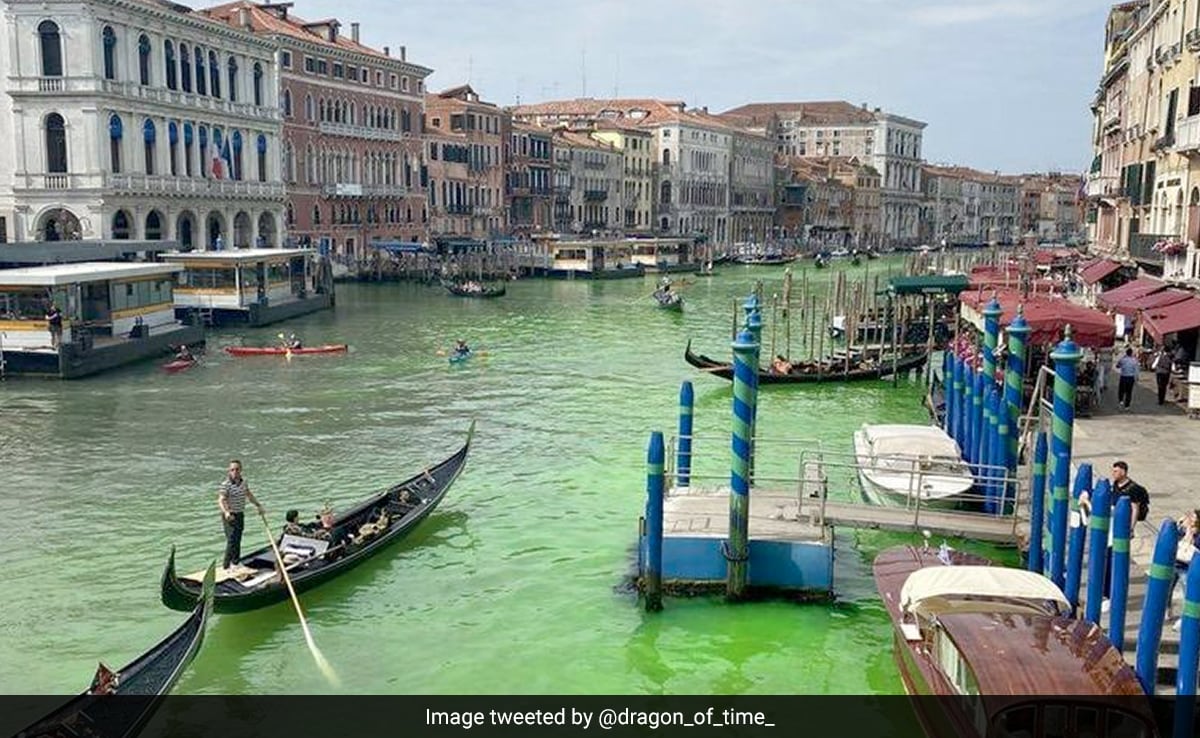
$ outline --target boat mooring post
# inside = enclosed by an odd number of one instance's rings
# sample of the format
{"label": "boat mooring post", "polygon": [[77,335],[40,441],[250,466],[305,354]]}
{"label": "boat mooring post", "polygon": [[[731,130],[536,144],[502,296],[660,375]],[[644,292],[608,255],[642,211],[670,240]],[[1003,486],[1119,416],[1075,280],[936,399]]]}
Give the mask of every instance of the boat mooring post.
{"label": "boat mooring post", "polygon": [[991,462],[992,466],[992,514],[999,515],[1003,513],[1004,508],[1003,504],[1008,475],[1007,453],[1008,449],[1008,434],[1007,413],[1002,390],[998,385],[993,387],[993,421]]}
{"label": "boat mooring post", "polygon": [[1055,462],[1052,467],[1050,520],[1051,540],[1049,552],[1050,564],[1050,580],[1061,589],[1065,586],[1065,570],[1068,514],[1069,510],[1068,493],[1070,468],[1069,467],[1069,455],[1059,451],[1055,456]]}
{"label": "boat mooring post", "polygon": [[968,464],[973,466],[975,462],[975,446],[973,439],[974,381],[974,372],[967,360],[964,358],[960,359],[962,384],[962,405],[959,412],[959,441],[964,455],[964,459]]}
{"label": "boat mooring post", "polygon": [[1167,518],[1162,521],[1155,544],[1136,647],[1135,669],[1143,688],[1147,694],[1153,695],[1156,684],[1158,654],[1161,641],[1166,607],[1170,597],[1179,534],[1174,520]]}
{"label": "boat mooring post", "polygon": [[1130,562],[1130,538],[1132,522],[1132,504],[1128,496],[1119,496],[1116,501],[1112,520],[1113,530],[1110,569],[1110,605],[1108,637],[1118,652],[1123,652],[1124,648],[1129,586]]}
{"label": "boat mooring post", "polygon": [[684,381],[681,386],[678,428],[677,473],[676,486],[680,488],[690,488],[690,472],[692,456],[694,398],[694,389],[691,381]]}
{"label": "boat mooring post", "polygon": [[983,469],[979,467],[983,462],[986,432],[986,426],[984,410],[984,405],[986,397],[986,384],[983,373],[977,370],[972,370],[972,380],[974,384],[973,403],[972,430],[971,442],[973,449],[973,457],[976,468],[977,479],[983,476]]}
{"label": "boat mooring post", "polygon": [[647,611],[660,611],[662,607],[662,563],[665,478],[664,473],[665,451],[662,433],[655,431],[651,435],[647,456],[647,494],[646,517],[647,524],[646,539],[647,548],[646,569],[644,573],[645,605]]}
{"label": "boat mooring post", "polygon": [[[952,393],[953,381],[953,358],[951,352],[948,350],[943,352],[941,379],[944,405],[944,416],[942,420],[942,427],[945,432],[952,437],[953,415],[954,398]],[[936,419],[936,404],[931,409]],[[931,390],[930,395],[931,402],[933,402],[933,394]]]}
{"label": "boat mooring post", "polygon": [[[755,389],[757,393],[757,374],[761,364],[762,332],[763,328],[760,293],[762,289],[762,283],[758,282],[755,290],[747,300],[744,306],[746,313],[746,325],[753,338],[755,348],[751,363],[755,372]],[[752,412],[749,480],[753,485],[755,460],[755,444],[757,413],[757,402],[755,402]]]}
{"label": "boat mooring post", "polygon": [[[1053,407],[1052,418],[1051,457],[1054,461],[1052,480],[1055,509],[1054,515],[1058,515],[1058,504],[1062,504],[1062,520],[1053,520],[1055,534],[1061,529],[1063,536],[1061,541],[1055,541],[1056,545],[1065,545],[1067,520],[1067,494],[1070,483],[1070,462],[1072,449],[1077,377],[1077,365],[1083,354],[1072,339],[1072,328],[1068,323],[1064,330],[1064,339],[1049,356],[1054,363]],[[1052,566],[1057,564],[1061,574],[1065,549],[1059,548],[1054,551]],[[1058,586],[1064,586],[1065,580],[1053,579]]]}
{"label": "boat mooring post", "polygon": [[990,385],[995,382],[996,368],[996,350],[999,342],[1000,318],[1003,312],[1002,308],[995,293],[993,293],[992,299],[983,309],[982,314],[984,322],[983,371]]}
{"label": "boat mooring post", "polygon": [[964,445],[962,438],[961,408],[963,403],[964,391],[962,361],[956,352],[950,351],[951,359],[951,381],[949,394],[954,398],[953,405],[947,404],[947,416],[950,420],[947,430],[961,449]]}
{"label": "boat mooring post", "polygon": [[1073,611],[1077,611],[1080,601],[1083,559],[1086,540],[1086,529],[1082,522],[1079,501],[1082,495],[1086,493],[1091,496],[1093,480],[1093,469],[1090,462],[1081,464],[1076,473],[1069,501],[1068,525],[1069,529],[1068,554],[1065,593]]}
{"label": "boat mooring post", "polygon": [[1091,499],[1091,516],[1088,524],[1089,534],[1087,563],[1088,567],[1088,580],[1085,613],[1085,618],[1092,623],[1100,624],[1104,591],[1104,584],[1106,569],[1109,564],[1108,555],[1111,505],[1111,485],[1107,479],[1101,479],[1096,484]]}
{"label": "boat mooring post", "polygon": [[990,514],[994,513],[994,470],[997,462],[994,455],[997,430],[995,411],[997,403],[997,393],[994,386],[990,386],[985,383],[985,398],[983,410],[984,420],[983,442],[981,450],[980,473],[984,494],[984,511]]}
{"label": "boat mooring post", "polygon": [[1005,403],[1007,407],[1008,423],[1008,472],[1013,481],[1006,486],[1004,498],[1004,511],[1007,515],[1015,508],[1017,489],[1015,481],[1019,466],[1020,420],[1024,397],[1023,390],[1027,367],[1027,341],[1031,330],[1024,316],[1024,308],[1021,304],[1012,323],[1007,329],[1008,345],[1008,359],[1005,377]]}
{"label": "boat mooring post", "polygon": [[[1188,568],[1184,585],[1184,603],[1180,628],[1179,665],[1177,675],[1176,696],[1194,697],[1197,693],[1197,680],[1200,669],[1200,557],[1193,556]],[[1178,732],[1179,726],[1193,727],[1195,720],[1195,699],[1177,700],[1175,724],[1177,728],[1176,736],[1192,734]],[[1187,710],[1181,714],[1179,703],[1187,703]]]}
{"label": "boat mooring post", "polygon": [[1043,546],[1045,530],[1046,463],[1048,452],[1048,445],[1045,432],[1037,431],[1033,460],[1031,486],[1030,529],[1029,548],[1027,556],[1027,569],[1032,572],[1044,573],[1043,560]]}
{"label": "boat mooring post", "polygon": [[727,561],[727,598],[732,601],[740,600],[745,593],[748,580],[749,545],[748,540],[748,519],[753,426],[757,397],[757,367],[755,363],[759,347],[754,341],[754,336],[748,329],[741,332],[732,345],[734,364],[730,509],[729,524],[729,537],[723,553]]}

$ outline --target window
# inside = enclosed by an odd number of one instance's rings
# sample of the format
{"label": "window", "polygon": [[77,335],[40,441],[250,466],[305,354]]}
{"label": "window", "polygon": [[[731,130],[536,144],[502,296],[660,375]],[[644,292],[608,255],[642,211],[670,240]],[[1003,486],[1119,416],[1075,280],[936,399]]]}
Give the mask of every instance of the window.
{"label": "window", "polygon": [[105,26],[102,33],[104,78],[107,80],[116,80],[116,45],[117,41],[115,32],[111,26]]}
{"label": "window", "polygon": [[315,112],[313,100],[311,95],[306,95],[305,105],[306,111],[306,117],[309,122],[313,122],[315,117]]}
{"label": "window", "polygon": [[189,48],[184,44],[179,44],[180,74],[181,89],[185,92],[192,92],[191,60]]}
{"label": "window", "polygon": [[353,81],[358,81],[358,68],[354,66],[346,66],[346,79]]}
{"label": "window", "polygon": [[401,89],[404,93],[409,91],[409,79],[406,75],[401,78]]}
{"label": "window", "polygon": [[313,225],[320,225],[322,221],[321,220],[321,210],[319,204],[314,204],[312,214]]}
{"label": "window", "polygon": [[237,79],[238,66],[235,58],[230,57],[227,64],[228,72],[228,97],[231,102],[237,102]]}
{"label": "window", "polygon": [[316,67],[315,60],[311,57],[305,57],[305,71],[309,73],[316,73]]}
{"label": "window", "polygon": [[123,210],[119,210],[113,215],[112,226],[112,238],[118,240],[128,240],[130,237],[130,219],[127,213]]}
{"label": "window", "polygon": [[229,178],[235,180],[240,180],[244,179],[243,159],[242,155],[243,141],[242,136],[240,131],[236,130],[231,134],[232,146]]}
{"label": "window", "polygon": [[151,60],[150,62],[151,44],[149,38],[144,34],[139,37],[138,49],[139,57],[139,72],[140,84],[148,87],[151,83],[150,78]]}
{"label": "window", "polygon": [[145,168],[145,174],[150,175],[155,174],[155,152],[156,130],[154,123],[149,119],[145,119],[143,126]]}
{"label": "window", "polygon": [[343,64],[336,62],[332,66],[333,72],[333,77],[339,79],[344,79],[344,68]]}
{"label": "window", "polygon": [[328,75],[328,64],[327,60],[323,59],[319,59],[317,62],[317,73],[323,75]]}
{"label": "window", "polygon": [[179,134],[177,122],[172,121],[168,123],[169,162],[169,171],[172,176],[178,176],[178,162]]}
{"label": "window", "polygon": [[283,50],[285,51],[281,51],[281,64],[283,68],[288,69],[292,69],[292,59],[290,51]]}
{"label": "window", "polygon": [[292,117],[292,102],[290,90],[285,89],[283,93],[282,101],[283,113],[285,117]]}
{"label": "window", "polygon": [[59,28],[54,22],[47,20],[39,24],[38,29],[42,58],[42,76],[47,77],[63,77],[62,49]]}
{"label": "window", "polygon": [[391,89],[395,90],[398,86],[398,76],[395,74],[391,74],[389,80],[389,85]]}
{"label": "window", "polygon": [[[162,224],[161,217],[158,212],[153,210],[146,216],[145,227],[145,240],[162,240]],[[141,284],[150,284],[143,281]]]}
{"label": "window", "polygon": [[384,87],[383,74],[381,71],[376,71],[376,86],[380,87]]}
{"label": "window", "polygon": [[65,122],[61,114],[53,113],[48,115],[45,121],[46,151],[47,173],[64,173],[68,172],[65,127]]}
{"label": "window", "polygon": [[204,60],[204,52],[200,47],[196,47],[194,52],[195,62],[195,74],[196,92],[201,95],[206,95],[206,76]]}
{"label": "window", "polygon": [[121,142],[123,134],[123,124],[121,118],[115,114],[110,117],[109,125],[110,141],[110,160],[112,174],[121,173],[122,169],[121,154]]}
{"label": "window", "polygon": [[264,134],[259,134],[256,141],[257,159],[258,181],[263,182],[267,182],[267,140]]}
{"label": "window", "polygon": [[193,176],[192,154],[193,134],[193,128],[191,123],[184,123],[183,127],[184,147],[184,165],[185,175],[189,177]]}
{"label": "window", "polygon": [[208,55],[208,64],[210,76],[210,94],[214,97],[221,98],[221,79],[219,63],[215,51],[210,51]]}
{"label": "window", "polygon": [[173,90],[177,89],[176,60],[174,45],[169,39],[164,42],[164,56],[166,84],[169,89]]}

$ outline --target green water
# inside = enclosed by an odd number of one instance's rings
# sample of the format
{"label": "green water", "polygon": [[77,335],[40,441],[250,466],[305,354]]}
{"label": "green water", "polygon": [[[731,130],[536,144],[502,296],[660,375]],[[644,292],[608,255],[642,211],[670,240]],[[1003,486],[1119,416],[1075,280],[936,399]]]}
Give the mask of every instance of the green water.
{"label": "green water", "polygon": [[[178,544],[182,571],[201,569],[223,548],[215,491],[229,457],[243,460],[247,479],[277,524],[291,506],[310,514],[328,499],[340,508],[453,452],[473,418],[479,430],[466,470],[437,512],[409,539],[344,577],[302,596],[314,637],[339,674],[346,693],[898,693],[901,688],[890,654],[890,628],[869,574],[873,553],[910,536],[839,535],[836,605],[759,604],[730,607],[717,600],[667,600],[665,612],[649,616],[618,586],[631,567],[638,518],[644,503],[644,453],[650,430],[673,430],[680,380],[695,382],[698,469],[727,475],[730,385],[686,366],[681,353],[689,336],[699,351],[728,356],[731,304],[762,277],[768,295],[779,290],[782,270],[736,268],[688,287],[682,316],[653,308],[651,279],[603,283],[522,281],[497,301],[455,299],[436,288],[408,285],[339,285],[337,309],[287,323],[309,344],[345,341],[352,349],[344,356],[230,358],[221,346],[270,344],[281,327],[214,332],[203,365],[172,377],[151,363],[72,383],[9,380],[0,387],[0,452],[6,480],[0,515],[7,524],[0,538],[0,693],[71,693],[86,687],[98,659],[117,667],[139,654],[184,618],[159,603],[159,577],[171,544]],[[175,689],[178,694],[323,693],[331,689],[314,668],[292,607],[283,604],[249,614],[215,616],[202,651]],[[815,438],[846,451],[861,422],[922,422],[919,386],[863,385],[764,389],[758,417],[762,436]],[[435,354],[460,336],[488,352],[458,368]],[[264,535],[249,516],[244,549],[261,544]]]}

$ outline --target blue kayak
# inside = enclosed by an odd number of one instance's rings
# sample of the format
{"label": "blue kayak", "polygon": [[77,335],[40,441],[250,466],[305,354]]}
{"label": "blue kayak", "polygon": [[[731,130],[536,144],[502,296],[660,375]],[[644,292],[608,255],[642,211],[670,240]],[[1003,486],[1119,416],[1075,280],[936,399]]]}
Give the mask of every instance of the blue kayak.
{"label": "blue kayak", "polygon": [[449,356],[449,362],[452,364],[461,363],[466,361],[472,356],[472,352],[468,351],[466,352],[455,352]]}

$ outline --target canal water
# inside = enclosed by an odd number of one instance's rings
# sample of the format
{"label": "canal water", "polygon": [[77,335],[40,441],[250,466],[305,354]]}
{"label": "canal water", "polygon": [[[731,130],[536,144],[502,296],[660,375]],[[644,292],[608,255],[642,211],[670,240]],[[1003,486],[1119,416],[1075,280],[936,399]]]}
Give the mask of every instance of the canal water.
{"label": "canal water", "polygon": [[[762,279],[768,296],[781,290],[781,269],[728,267],[714,278],[690,278],[682,315],[657,310],[650,296],[654,279],[599,282],[520,281],[498,300],[462,300],[427,285],[339,284],[337,309],[266,329],[229,329],[213,332],[202,365],[173,377],[151,363],[72,383],[9,380],[0,386],[0,450],[7,492],[1,496],[0,693],[65,694],[85,689],[98,659],[116,668],[149,647],[185,617],[159,604],[159,577],[172,544],[178,546],[181,572],[200,570],[223,550],[215,492],[229,458],[238,458],[277,530],[290,507],[308,517],[329,500],[339,509],[454,452],[473,419],[479,427],[467,468],[436,513],[406,541],[342,578],[301,596],[315,637],[349,693],[753,693],[890,694],[902,691],[890,654],[890,627],[869,575],[873,553],[911,536],[841,532],[837,543],[837,603],[726,605],[718,599],[667,599],[665,612],[648,616],[620,585],[631,569],[638,517],[644,506],[644,453],[650,430],[673,430],[681,379],[695,382],[698,470],[728,478],[730,385],[683,363],[688,338],[704,354],[728,357],[733,303]],[[251,613],[215,616],[202,651],[175,690],[181,694],[324,693],[332,690],[314,666],[290,603]],[[758,417],[762,437],[815,439],[844,452],[862,422],[924,422],[919,383],[764,388]],[[348,342],[348,356],[231,358],[223,346],[272,344],[280,330],[298,333],[306,343]],[[486,353],[453,367],[438,352],[460,337]],[[244,551],[264,543],[263,527],[248,515]],[[761,469],[788,467],[765,453]],[[833,269],[808,276],[827,281]]]}

